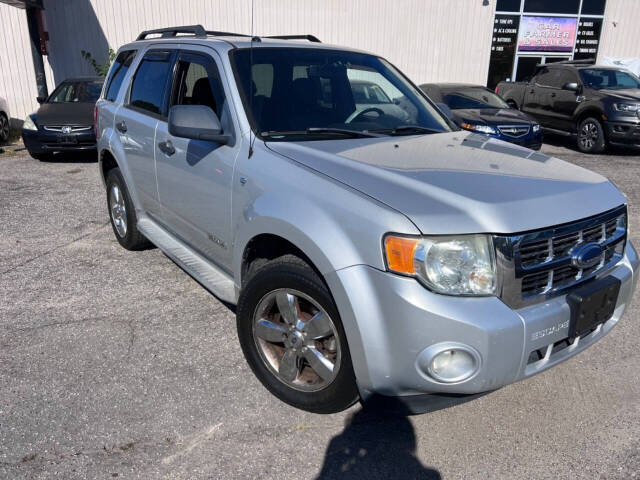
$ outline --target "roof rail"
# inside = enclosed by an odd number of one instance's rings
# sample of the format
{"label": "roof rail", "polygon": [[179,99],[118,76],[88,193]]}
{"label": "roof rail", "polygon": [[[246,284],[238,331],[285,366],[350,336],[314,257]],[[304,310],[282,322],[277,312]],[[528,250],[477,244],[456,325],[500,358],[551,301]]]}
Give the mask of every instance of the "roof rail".
{"label": "roof rail", "polygon": [[207,36],[208,35],[215,36],[231,36],[246,37],[250,37],[250,35],[246,34],[218,31],[206,31]]}
{"label": "roof rail", "polygon": [[268,36],[263,38],[266,38],[286,40],[307,40],[311,42],[318,43],[322,43],[316,36],[308,34],[304,35],[288,35]]}
{"label": "roof rail", "polygon": [[586,59],[570,60],[555,62],[544,64],[537,64],[536,67],[546,66],[553,65],[592,65],[596,63],[596,62],[595,58],[589,58],[591,59]]}
{"label": "roof rail", "polygon": [[155,34],[160,34],[162,38],[176,37],[179,33],[190,34],[196,37],[206,37],[207,33],[202,25],[192,25],[190,26],[180,26],[165,28],[144,31],[140,33],[136,39],[137,41],[146,39],[147,36]]}

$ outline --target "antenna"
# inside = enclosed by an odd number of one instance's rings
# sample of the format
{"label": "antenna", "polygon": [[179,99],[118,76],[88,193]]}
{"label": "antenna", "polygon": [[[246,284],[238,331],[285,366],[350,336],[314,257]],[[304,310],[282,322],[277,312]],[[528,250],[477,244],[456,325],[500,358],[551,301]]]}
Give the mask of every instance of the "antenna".
{"label": "antenna", "polygon": [[[253,116],[253,90],[252,86],[253,80],[252,78],[253,72],[252,68],[253,64],[253,53],[254,31],[254,6],[255,0],[251,0],[251,29],[250,52],[249,79],[248,89],[249,93],[250,115]],[[255,139],[255,134],[252,140],[252,134],[253,134],[251,125],[250,125],[249,138],[249,142],[248,159],[252,158],[253,152],[253,143]]]}

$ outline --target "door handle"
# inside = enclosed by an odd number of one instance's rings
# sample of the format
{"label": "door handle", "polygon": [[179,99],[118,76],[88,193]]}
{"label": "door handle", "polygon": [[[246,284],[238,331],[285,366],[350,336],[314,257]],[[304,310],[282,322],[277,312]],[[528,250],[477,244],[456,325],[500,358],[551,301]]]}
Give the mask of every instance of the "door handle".
{"label": "door handle", "polygon": [[121,122],[116,123],[116,128],[119,132],[124,133],[128,132],[127,131],[127,127],[125,122],[123,121],[119,121]]}
{"label": "door handle", "polygon": [[166,140],[168,141],[160,142],[158,145],[159,148],[165,155],[170,156],[174,154],[176,150],[173,146],[171,140]]}
{"label": "door handle", "polygon": [[551,92],[551,97],[556,97],[556,93],[554,91],[552,94]]}

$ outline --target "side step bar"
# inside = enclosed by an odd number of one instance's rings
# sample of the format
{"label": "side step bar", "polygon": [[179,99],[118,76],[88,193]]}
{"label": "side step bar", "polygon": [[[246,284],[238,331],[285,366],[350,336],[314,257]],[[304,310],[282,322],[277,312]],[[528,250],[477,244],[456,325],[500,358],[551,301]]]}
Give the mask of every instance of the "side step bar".
{"label": "side step bar", "polygon": [[233,279],[224,272],[205,259],[199,254],[174,237],[150,218],[146,216],[140,216],[137,226],[141,233],[208,290],[220,299],[231,304],[237,304]]}
{"label": "side step bar", "polygon": [[576,136],[576,134],[572,132],[569,132],[555,129],[547,127],[542,127],[544,133],[545,132],[551,133],[555,134],[568,137]]}

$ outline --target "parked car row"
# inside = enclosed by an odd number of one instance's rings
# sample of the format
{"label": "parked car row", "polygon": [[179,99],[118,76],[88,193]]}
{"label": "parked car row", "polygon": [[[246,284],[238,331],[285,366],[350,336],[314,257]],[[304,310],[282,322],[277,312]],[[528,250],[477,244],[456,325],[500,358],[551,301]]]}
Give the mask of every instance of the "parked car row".
{"label": "parked car row", "polygon": [[[594,66],[591,61],[567,61],[544,65],[540,65],[532,78],[521,82],[500,82],[494,92],[481,85],[454,83],[426,83],[419,87],[460,128],[536,150],[540,150],[543,140],[543,131],[576,138],[578,148],[585,153],[600,153],[609,145],[629,145],[640,146],[640,79],[630,72],[619,68]],[[95,134],[93,126],[93,107],[100,94],[103,79],[99,77],[70,78],[62,82],[47,99],[39,98],[40,109],[26,118],[22,130],[22,136],[26,147],[34,158],[44,159],[56,152],[95,149]],[[351,93],[357,107],[351,118],[364,119],[382,115],[394,115],[400,118],[405,114],[399,103],[403,101],[402,96],[391,98],[380,85],[366,78],[352,80]],[[7,103],[0,97],[0,141],[7,141],[9,134],[9,118]]]}
{"label": "parked car row", "polygon": [[312,42],[205,31],[200,25],[148,31],[119,49],[96,108],[97,151],[114,238],[127,250],[140,250],[152,242],[219,298],[236,306],[238,339],[250,368],[267,389],[283,401],[306,410],[325,413],[343,410],[358,400],[393,398],[413,409],[417,404],[440,405],[497,389],[549,369],[599,341],[617,324],[633,296],[640,260],[627,234],[626,197],[607,178],[543,154],[491,138],[485,134],[507,137],[504,125],[527,129],[534,147],[540,134],[534,122],[485,89],[466,85],[424,86],[442,104],[441,108],[387,61],[376,55],[319,43],[315,37],[300,36]]}

